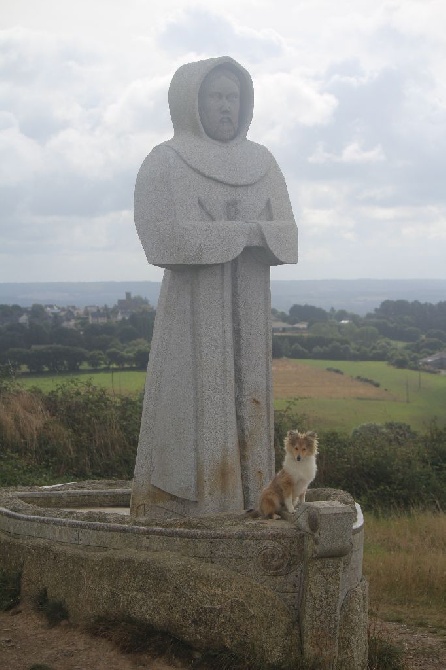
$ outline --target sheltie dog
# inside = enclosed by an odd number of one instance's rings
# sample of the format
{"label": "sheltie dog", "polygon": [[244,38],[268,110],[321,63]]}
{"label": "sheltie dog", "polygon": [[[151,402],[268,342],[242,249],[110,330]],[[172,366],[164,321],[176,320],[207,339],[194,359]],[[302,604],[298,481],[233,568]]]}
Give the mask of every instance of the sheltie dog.
{"label": "sheltie dog", "polygon": [[316,433],[312,431],[301,433],[297,430],[289,430],[284,440],[285,456],[282,468],[268,485],[261,491],[258,511],[260,515],[266,518],[274,518],[284,506],[288,512],[293,513],[297,504],[305,501],[306,490],[315,477],[317,472],[316,457],[318,450],[318,438]]}

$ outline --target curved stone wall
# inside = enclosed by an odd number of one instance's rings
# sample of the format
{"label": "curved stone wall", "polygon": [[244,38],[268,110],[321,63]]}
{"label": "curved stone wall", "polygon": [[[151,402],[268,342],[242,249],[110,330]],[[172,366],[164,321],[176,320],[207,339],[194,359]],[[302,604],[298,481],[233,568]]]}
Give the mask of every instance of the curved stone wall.
{"label": "curved stone wall", "polygon": [[[316,657],[326,660],[328,667],[358,670],[366,667],[366,592],[362,574],[363,522],[361,510],[347,493],[341,491],[315,489],[308,493],[309,502],[300,506],[296,513],[278,521],[251,519],[244,515],[219,515],[154,523],[149,519],[135,519],[116,512],[116,508],[128,508],[131,488],[124,482],[86,482],[53,487],[31,487],[0,491],[0,561],[6,570],[21,570],[23,597],[31,597],[45,587],[50,597],[65,600],[72,620],[80,622],[96,616],[134,616],[199,647],[229,648],[238,653],[258,654],[259,662],[278,662],[283,658]],[[114,510],[106,513],[98,508]]]}

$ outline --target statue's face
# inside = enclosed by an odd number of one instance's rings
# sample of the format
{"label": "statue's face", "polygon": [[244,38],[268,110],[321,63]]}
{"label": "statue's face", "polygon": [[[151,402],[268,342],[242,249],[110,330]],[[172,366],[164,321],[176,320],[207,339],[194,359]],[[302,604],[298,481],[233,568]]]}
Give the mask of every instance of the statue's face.
{"label": "statue's face", "polygon": [[238,84],[223,74],[222,75],[203,83],[203,88],[200,92],[199,108],[201,121],[206,134],[213,139],[224,142],[232,140],[236,135],[238,130],[240,103],[240,94]]}

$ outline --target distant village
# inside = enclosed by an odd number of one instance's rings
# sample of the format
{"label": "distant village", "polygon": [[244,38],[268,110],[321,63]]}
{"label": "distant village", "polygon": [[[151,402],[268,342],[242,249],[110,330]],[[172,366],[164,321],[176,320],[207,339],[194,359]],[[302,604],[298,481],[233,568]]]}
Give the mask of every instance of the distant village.
{"label": "distant village", "polygon": [[57,325],[69,328],[76,328],[87,323],[94,324],[116,323],[129,318],[134,313],[140,311],[153,312],[154,308],[147,299],[140,296],[132,296],[131,292],[126,292],[124,299],[119,299],[115,305],[111,307],[106,306],[90,305],[82,308],[75,306],[60,306],[53,304],[34,305],[30,307],[21,307],[17,305],[7,306],[0,306],[0,326],[8,325],[12,323],[19,323],[26,326],[36,315],[36,311],[40,312],[41,319],[46,315],[47,319],[57,323]]}
{"label": "distant village", "polygon": [[[402,301],[384,301],[380,307],[364,317],[342,310],[327,310],[309,305],[293,305],[287,313],[272,308],[272,357],[311,358],[333,360],[384,360],[394,366],[438,372],[446,371],[446,302],[436,304]],[[31,372],[55,366],[59,369],[79,367],[83,360],[99,362],[97,351],[102,352],[102,364],[115,364],[135,363],[136,352],[140,358],[139,365],[143,365],[149,354],[156,310],[145,297],[128,292],[112,306],[88,305],[84,307],[37,303],[28,308],[15,304],[0,304],[0,365],[27,366]]]}
{"label": "distant village", "polygon": [[[36,307],[41,307],[48,320],[57,321],[58,325],[68,328],[76,328],[85,323],[94,324],[116,323],[129,318],[131,314],[140,311],[156,311],[147,299],[140,296],[132,296],[131,292],[126,292],[124,299],[119,299],[113,307],[93,305],[89,305],[81,308],[76,306],[61,306],[54,304],[33,305],[32,307],[21,307],[13,305],[10,310],[0,310],[0,326],[17,323],[27,326],[29,322],[35,315]],[[277,310],[272,309],[272,330],[273,334],[284,334],[301,333],[308,330],[308,322],[301,321],[292,325],[277,318]],[[345,320],[340,323],[350,323]]]}

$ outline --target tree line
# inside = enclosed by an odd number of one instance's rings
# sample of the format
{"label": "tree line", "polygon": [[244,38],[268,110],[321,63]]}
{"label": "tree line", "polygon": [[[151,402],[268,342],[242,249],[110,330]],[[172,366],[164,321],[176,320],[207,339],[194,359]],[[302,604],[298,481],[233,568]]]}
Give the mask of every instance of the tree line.
{"label": "tree line", "polygon": [[386,300],[377,308],[363,317],[345,310],[327,310],[309,305],[293,305],[287,313],[273,310],[274,318],[291,325],[303,322],[308,325],[304,333],[282,333],[273,336],[273,357],[311,358],[333,360],[376,360],[387,361],[396,367],[411,368],[418,368],[421,359],[446,349],[446,301],[435,304],[401,300]]}
{"label": "tree line", "polygon": [[0,364],[7,367],[12,371],[27,368],[31,373],[71,371],[77,371],[83,363],[94,369],[110,366],[128,366],[145,369],[148,361],[155,314],[154,310],[143,307],[120,321],[109,320],[105,323],[89,323],[87,318],[80,318],[73,327],[67,327],[61,323],[58,315],[49,316],[41,305],[33,306],[29,312],[28,323],[21,323],[18,318],[7,318],[5,307],[13,311],[15,306],[0,305],[0,314],[7,323],[0,327]]}
{"label": "tree line", "polygon": [[[291,326],[303,322],[307,326],[303,332],[273,334],[272,357],[310,358],[332,360],[373,360],[386,361],[398,367],[418,368],[421,359],[446,349],[446,301],[435,304],[403,300],[386,300],[372,312],[364,316],[343,310],[326,310],[316,306],[295,304],[286,312],[272,309],[273,318]],[[76,371],[83,365],[96,369],[112,366],[145,369],[148,361],[155,317],[155,311],[144,305],[120,321],[110,319],[105,323],[90,323],[86,317],[78,319],[74,327],[65,327],[58,314],[49,316],[42,305],[33,305],[28,312],[28,323],[19,322],[26,310],[17,305],[0,305],[0,364],[14,371],[26,369],[32,373]]]}

